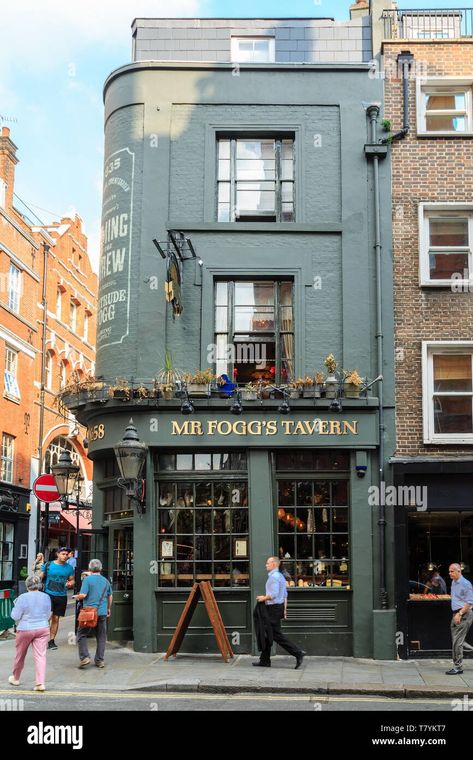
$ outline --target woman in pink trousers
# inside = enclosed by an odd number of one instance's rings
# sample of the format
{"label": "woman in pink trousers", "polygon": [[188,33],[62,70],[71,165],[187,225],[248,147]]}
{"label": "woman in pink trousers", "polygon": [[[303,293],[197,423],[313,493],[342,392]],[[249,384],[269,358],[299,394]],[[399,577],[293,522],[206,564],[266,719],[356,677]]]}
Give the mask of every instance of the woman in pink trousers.
{"label": "woman in pink trousers", "polygon": [[13,669],[13,673],[8,680],[11,685],[16,686],[20,684],[20,676],[23,670],[27,652],[31,644],[35,663],[36,691],[45,691],[46,662],[46,655],[49,638],[49,619],[51,615],[51,604],[50,597],[41,591],[42,583],[40,577],[31,574],[26,580],[27,592],[20,595],[15,603],[10,615],[15,621],[17,629],[16,640],[16,651]]}

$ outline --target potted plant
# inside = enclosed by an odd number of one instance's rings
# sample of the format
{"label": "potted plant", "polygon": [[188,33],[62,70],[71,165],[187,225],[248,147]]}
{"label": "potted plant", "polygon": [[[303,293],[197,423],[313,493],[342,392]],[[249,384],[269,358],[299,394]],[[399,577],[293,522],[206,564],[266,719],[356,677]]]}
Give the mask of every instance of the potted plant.
{"label": "potted plant", "polygon": [[123,377],[116,378],[116,384],[109,387],[109,396],[112,398],[119,399],[123,401],[130,401],[132,394],[132,390],[131,390],[127,379]]}
{"label": "potted plant", "polygon": [[215,376],[211,369],[208,368],[204,370],[200,370],[195,373],[186,373],[183,378],[186,383],[189,396],[209,397],[210,393],[210,384],[215,380]]}
{"label": "potted plant", "polygon": [[166,349],[164,368],[159,371],[156,376],[156,385],[161,396],[165,399],[171,399],[174,397],[176,384],[181,381],[182,377],[180,370],[174,368],[170,352]]}
{"label": "potted plant", "polygon": [[325,392],[326,398],[336,398],[339,384],[339,381],[336,375],[337,362],[333,354],[330,354],[325,358],[324,363],[327,368],[328,374],[325,380]]}
{"label": "potted plant", "polygon": [[287,394],[289,399],[295,399],[300,398],[302,387],[300,384],[300,378],[290,382],[287,386]]}
{"label": "potted plant", "polygon": [[241,391],[241,401],[256,401],[258,397],[259,384],[250,382],[248,382]]}
{"label": "potted plant", "polygon": [[350,371],[344,371],[345,378],[344,379],[344,394],[346,398],[359,398],[362,384],[363,384],[363,380],[355,369]]}

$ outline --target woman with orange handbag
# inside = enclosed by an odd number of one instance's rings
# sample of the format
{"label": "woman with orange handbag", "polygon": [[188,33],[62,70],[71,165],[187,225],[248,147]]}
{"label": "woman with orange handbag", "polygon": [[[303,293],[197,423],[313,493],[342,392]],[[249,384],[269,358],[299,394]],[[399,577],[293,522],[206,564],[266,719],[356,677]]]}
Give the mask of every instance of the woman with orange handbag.
{"label": "woman with orange handbag", "polygon": [[96,650],[94,660],[96,667],[104,668],[104,660],[107,631],[107,620],[110,616],[112,601],[113,601],[111,583],[101,575],[102,563],[97,559],[92,559],[89,563],[90,575],[84,578],[79,595],[75,595],[75,599],[85,602],[80,612],[78,621],[77,640],[80,661],[79,668],[84,668],[91,663],[87,642],[87,636],[91,629],[95,631],[96,641]]}

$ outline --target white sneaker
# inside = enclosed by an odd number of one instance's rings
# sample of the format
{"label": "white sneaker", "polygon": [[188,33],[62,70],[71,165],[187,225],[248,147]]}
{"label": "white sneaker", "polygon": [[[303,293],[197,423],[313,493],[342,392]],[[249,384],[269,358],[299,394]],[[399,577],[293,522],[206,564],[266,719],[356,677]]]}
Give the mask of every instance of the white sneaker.
{"label": "white sneaker", "polygon": [[13,675],[10,675],[8,679],[8,680],[11,685],[16,686],[20,685],[20,681],[15,679]]}
{"label": "white sneaker", "polygon": [[39,692],[43,692],[45,691],[45,687],[44,684],[38,684],[40,685],[35,685],[34,690]]}

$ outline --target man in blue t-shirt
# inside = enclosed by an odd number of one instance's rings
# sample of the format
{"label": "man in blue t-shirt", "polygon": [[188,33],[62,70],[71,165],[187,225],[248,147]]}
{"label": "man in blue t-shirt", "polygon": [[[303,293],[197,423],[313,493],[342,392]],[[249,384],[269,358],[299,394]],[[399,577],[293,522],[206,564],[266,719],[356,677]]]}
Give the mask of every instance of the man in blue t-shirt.
{"label": "man in blue t-shirt", "polygon": [[[107,620],[110,616],[112,601],[112,588],[110,582],[101,575],[102,563],[97,559],[92,559],[89,564],[90,575],[84,578],[80,591],[74,598],[84,601],[85,607],[96,607],[98,616],[97,625],[94,630],[96,638],[96,650],[94,659],[96,667],[103,668],[107,631]],[[90,664],[90,660],[87,642],[87,638],[90,628],[79,626],[77,633],[77,640],[80,661],[79,668],[83,668]]]}
{"label": "man in blue t-shirt", "polygon": [[67,602],[67,589],[73,587],[74,583],[74,574],[72,568],[67,562],[69,551],[67,547],[63,547],[58,550],[56,560],[46,563],[41,566],[41,577],[43,581],[43,588],[46,594],[50,596],[52,613],[50,625],[50,640],[48,645],[48,649],[56,649],[58,648],[55,642],[55,637],[57,633],[59,624],[59,617],[65,617]]}

